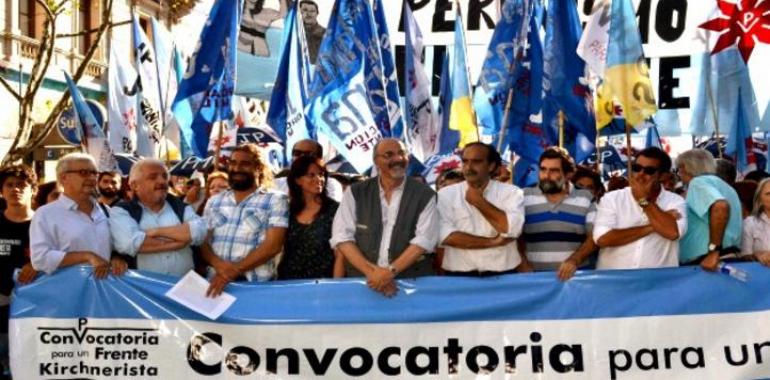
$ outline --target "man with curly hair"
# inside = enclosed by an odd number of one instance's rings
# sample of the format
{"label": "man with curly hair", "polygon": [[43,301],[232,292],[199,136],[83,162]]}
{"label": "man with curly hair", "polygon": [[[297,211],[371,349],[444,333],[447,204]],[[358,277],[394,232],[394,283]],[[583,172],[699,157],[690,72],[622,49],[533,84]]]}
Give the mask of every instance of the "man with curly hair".
{"label": "man with curly hair", "polygon": [[210,267],[210,286],[206,295],[217,297],[230,282],[243,280],[254,281],[268,281],[274,278],[276,271],[275,256],[280,252],[283,245],[288,224],[288,203],[285,195],[267,191],[270,186],[271,175],[266,163],[261,160],[258,148],[255,144],[243,144],[234,149],[228,163],[228,181],[231,189],[218,194],[210,199],[204,211],[204,216],[208,223],[208,236],[202,247],[202,258]]}

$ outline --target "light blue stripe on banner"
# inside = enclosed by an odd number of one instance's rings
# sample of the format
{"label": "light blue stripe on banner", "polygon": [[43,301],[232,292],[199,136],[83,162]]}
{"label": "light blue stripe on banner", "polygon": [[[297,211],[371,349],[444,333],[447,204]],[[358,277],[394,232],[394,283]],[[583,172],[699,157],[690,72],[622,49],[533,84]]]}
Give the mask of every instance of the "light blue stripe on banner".
{"label": "light blue stripe on banner", "polygon": [[[217,322],[236,324],[389,323],[524,320],[553,320],[744,312],[770,310],[770,270],[754,263],[735,265],[749,272],[749,282],[743,283],[723,274],[706,273],[697,267],[626,271],[580,271],[571,281],[559,282],[553,272],[510,275],[487,279],[434,277],[400,281],[398,295],[389,299],[368,289],[363,280],[297,281],[230,285],[226,290],[238,299]],[[208,320],[163,296],[177,279],[172,277],[132,271],[120,278],[94,280],[90,267],[77,267],[58,271],[55,275],[40,277],[32,284],[15,289],[10,318],[48,317],[53,318],[103,318]]]}

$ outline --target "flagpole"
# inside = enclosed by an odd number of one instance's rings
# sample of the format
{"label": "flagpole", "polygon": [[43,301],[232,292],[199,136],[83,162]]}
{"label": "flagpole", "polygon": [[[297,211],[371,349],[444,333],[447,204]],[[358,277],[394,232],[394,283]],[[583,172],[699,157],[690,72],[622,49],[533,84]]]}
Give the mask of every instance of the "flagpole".
{"label": "flagpole", "polygon": [[564,124],[565,118],[563,110],[558,111],[559,134],[559,148],[564,148]]}
{"label": "flagpole", "polygon": [[720,143],[719,142],[720,133],[718,117],[711,84],[711,65],[709,65],[709,71],[707,74],[707,79],[706,83],[707,87],[707,94],[709,103],[709,107],[711,111],[714,123],[715,133],[716,137],[715,140],[717,143],[718,158],[723,158],[723,155]]}
{"label": "flagpole", "polygon": [[600,143],[601,140],[599,134],[598,129],[597,132],[595,140],[596,157],[595,166],[596,172],[600,174],[601,176],[601,163],[602,159]]}
{"label": "flagpole", "polygon": [[[503,123],[499,134],[499,138],[497,144],[497,151],[500,152],[503,144],[508,127],[509,121],[509,116],[512,104],[513,92],[513,86],[510,86],[508,93],[503,118]],[[513,78],[514,73],[515,69],[515,63],[511,63],[509,71],[509,78]],[[478,134],[478,128],[477,131]]]}
{"label": "flagpole", "polygon": [[631,173],[632,173],[631,169],[632,163],[631,130],[632,127],[630,125],[626,119],[625,132],[626,136],[627,156],[627,174],[630,178]]}
{"label": "flagpole", "polygon": [[223,138],[222,136],[224,132],[224,128],[223,126],[224,120],[219,120],[220,110],[219,101],[217,101],[217,105],[215,113],[215,117],[213,120],[218,120],[218,131],[218,136],[215,142],[215,160],[214,167],[218,169],[221,155],[221,147]]}

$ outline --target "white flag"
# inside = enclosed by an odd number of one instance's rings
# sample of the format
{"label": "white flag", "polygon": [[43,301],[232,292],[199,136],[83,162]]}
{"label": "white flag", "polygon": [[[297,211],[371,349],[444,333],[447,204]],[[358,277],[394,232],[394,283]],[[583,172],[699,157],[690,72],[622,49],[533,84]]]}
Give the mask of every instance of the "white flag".
{"label": "white flag", "polygon": [[591,17],[587,23],[577,48],[577,53],[586,63],[591,70],[600,77],[603,76],[607,58],[607,54],[609,42],[609,35],[611,8],[611,0],[601,0],[595,4],[592,10]]}
{"label": "white flag", "polygon": [[132,66],[124,63],[117,55],[116,49],[111,49],[110,54],[109,69],[108,115],[109,141],[114,152],[132,154],[136,149],[137,140],[136,133],[136,124],[137,118],[135,93],[138,89],[137,74]]}
{"label": "white flag", "polygon": [[406,60],[405,94],[407,106],[406,118],[407,122],[407,135],[412,153],[419,161],[424,162],[435,153],[438,134],[440,127],[440,120],[434,112],[430,90],[430,82],[422,64],[422,51],[423,45],[421,32],[414,18],[407,2],[404,1],[404,20]]}
{"label": "white flag", "polygon": [[[176,70],[174,63],[176,51],[176,45],[170,32],[153,17],[152,22],[153,39],[154,49],[157,60],[156,64],[158,83],[160,94],[159,104],[164,123],[163,137],[169,141],[176,147],[180,147],[180,134],[179,125],[175,118],[171,108],[171,104],[175,98],[178,86],[178,79],[181,75]],[[162,147],[165,150],[167,146]]]}
{"label": "white flag", "polygon": [[149,147],[144,147],[136,152],[143,156],[159,157],[160,153],[162,130],[162,118],[160,108],[160,90],[156,64],[157,60],[153,46],[140,26],[135,16],[133,20],[134,47],[141,86],[141,90],[137,95],[137,101],[139,113],[138,118],[138,128],[143,128],[149,138]]}

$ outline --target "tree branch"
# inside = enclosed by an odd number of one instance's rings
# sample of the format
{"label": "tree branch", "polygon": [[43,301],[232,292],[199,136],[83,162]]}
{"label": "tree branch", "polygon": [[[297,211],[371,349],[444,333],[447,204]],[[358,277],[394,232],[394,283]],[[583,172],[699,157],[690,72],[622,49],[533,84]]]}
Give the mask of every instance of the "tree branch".
{"label": "tree branch", "polygon": [[[100,28],[95,28],[87,30],[75,33],[57,34],[56,37],[59,38],[67,38],[83,36],[88,35],[99,32]],[[132,20],[121,21],[121,22],[112,23],[108,26],[111,28],[132,23]]]}
{"label": "tree branch", "polygon": [[6,79],[0,76],[0,84],[2,84],[10,93],[16,100],[20,102],[22,99],[20,95],[13,88],[7,81]]}
{"label": "tree branch", "polygon": [[[94,43],[89,48],[80,64],[73,74],[72,78],[73,82],[77,83],[84,73],[87,67],[97,50],[104,35],[111,25],[110,18],[112,8],[113,0],[107,0],[101,16],[104,21],[100,26]],[[68,104],[70,97],[69,91],[66,91],[57,103],[42,126],[43,130],[32,139],[27,145],[27,149],[33,149],[41,143],[54,127],[60,116]]]}
{"label": "tree branch", "polygon": [[[42,125],[32,133],[31,119],[29,115],[35,95],[45,77],[45,73],[50,64],[56,39],[55,26],[56,17],[44,0],[35,0],[46,12],[46,23],[43,37],[40,42],[40,50],[30,75],[30,83],[22,99],[23,104],[19,130],[9,151],[3,160],[3,166],[21,159],[36,147],[40,145],[55,126],[61,114],[69,103],[70,96],[69,91],[65,91]],[[73,81],[77,82],[84,74],[88,65],[94,56],[106,32],[112,26],[110,17],[114,0],[106,0],[101,17],[102,23],[96,32],[95,43],[90,46],[83,59],[73,74]],[[61,0],[58,6],[63,6],[68,0]]]}
{"label": "tree branch", "polygon": [[56,3],[55,14],[57,16],[59,15],[65,10],[64,6],[66,3],[70,1],[71,0],[61,0],[57,5]]}

